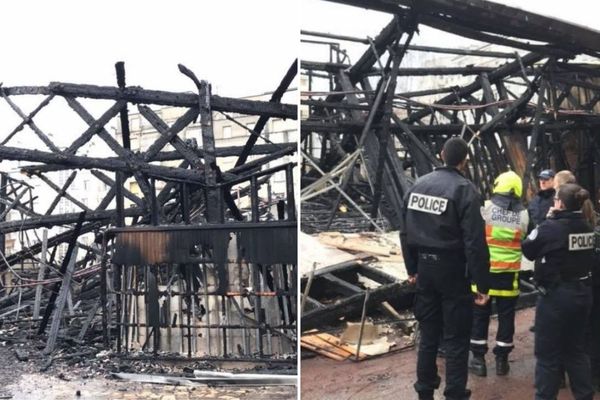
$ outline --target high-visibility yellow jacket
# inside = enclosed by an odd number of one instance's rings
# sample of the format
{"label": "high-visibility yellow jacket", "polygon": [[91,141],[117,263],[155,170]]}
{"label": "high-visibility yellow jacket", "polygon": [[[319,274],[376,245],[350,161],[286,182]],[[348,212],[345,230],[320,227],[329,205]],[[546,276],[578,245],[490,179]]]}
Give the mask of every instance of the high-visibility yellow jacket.
{"label": "high-visibility yellow jacket", "polygon": [[[496,296],[511,297],[519,295],[519,288],[518,273],[520,269],[522,255],[521,242],[526,236],[529,219],[527,211],[515,197],[503,195],[494,195],[491,200],[486,201],[482,211],[482,215],[486,223],[486,239],[490,254],[490,262],[491,282],[489,296]],[[472,290],[476,292],[477,288],[473,284]]]}

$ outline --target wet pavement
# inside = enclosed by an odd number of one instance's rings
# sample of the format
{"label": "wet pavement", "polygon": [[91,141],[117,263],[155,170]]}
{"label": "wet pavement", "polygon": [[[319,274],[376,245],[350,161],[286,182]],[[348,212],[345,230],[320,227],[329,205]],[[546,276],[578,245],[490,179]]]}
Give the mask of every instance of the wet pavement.
{"label": "wet pavement", "polygon": [[[417,398],[412,386],[415,379],[416,351],[412,349],[403,352],[359,362],[348,361],[342,362],[331,360],[321,356],[310,359],[302,360],[302,380],[301,384],[302,400],[346,400],[397,399],[408,400]],[[534,309],[518,310],[516,320],[515,349],[509,357],[511,370],[508,376],[496,376],[493,355],[487,355],[488,369],[488,377],[483,378],[470,375],[468,386],[473,391],[472,400],[522,400],[534,398],[533,380],[535,361],[533,353],[533,333],[529,332],[534,316]],[[560,391],[557,400],[565,400],[574,398],[568,388]],[[438,359],[439,374],[443,377],[445,373],[443,359]],[[493,318],[490,329],[490,337],[495,334],[497,321]],[[444,398],[439,389],[435,395],[436,400]],[[593,399],[600,399],[599,393]],[[442,380],[442,391],[444,384]]]}
{"label": "wet pavement", "polygon": [[[292,400],[297,398],[297,388],[293,386],[243,386],[209,387],[205,385],[179,386],[160,384],[134,383],[111,378],[109,373],[98,368],[92,368],[89,363],[80,363],[84,366],[60,364],[57,360],[47,372],[40,372],[40,366],[44,361],[38,358],[33,358],[26,362],[17,361],[14,354],[14,348],[6,347],[0,341],[0,399],[23,400],[124,400],[128,399],[151,400],[184,400],[207,399],[227,400],[240,399],[275,400]],[[156,374],[155,370],[138,365],[142,373]],[[167,376],[173,368],[165,365],[164,369]]]}
{"label": "wet pavement", "polygon": [[96,378],[88,379],[75,379],[67,381],[51,376],[39,374],[25,374],[14,378],[14,383],[0,389],[0,399],[25,400],[135,400],[179,400],[210,399],[223,400],[246,399],[274,400],[285,399],[296,399],[296,388],[283,386],[263,387],[253,387],[213,388],[205,386],[175,386],[133,383]]}

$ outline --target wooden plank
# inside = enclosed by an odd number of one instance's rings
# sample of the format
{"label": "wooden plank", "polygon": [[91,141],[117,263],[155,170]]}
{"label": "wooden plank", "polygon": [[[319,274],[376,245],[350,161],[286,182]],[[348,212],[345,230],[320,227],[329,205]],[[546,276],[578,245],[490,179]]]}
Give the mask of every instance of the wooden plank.
{"label": "wooden plank", "polygon": [[354,237],[334,232],[325,232],[319,234],[319,241],[324,244],[335,247],[339,249],[371,254],[385,257],[386,260],[399,262],[403,261],[400,248],[396,246],[383,246],[368,240],[368,238],[361,236]]}
{"label": "wooden plank", "polygon": [[[40,259],[38,274],[38,281],[42,281],[44,278],[47,265],[48,233],[48,229],[44,229],[42,233],[42,249]],[[40,306],[42,290],[42,285],[40,282],[36,287],[33,316],[33,320],[37,320],[39,317]]]}
{"label": "wooden plank", "polygon": [[55,347],[58,333],[62,319],[62,315],[67,301],[67,298],[70,292],[70,284],[73,272],[74,272],[78,250],[78,246],[75,246],[70,256],[68,266],[63,278],[62,284],[55,305],[54,314],[46,346],[44,350],[44,354],[49,354],[53,352]]}
{"label": "wooden plank", "polygon": [[302,336],[301,342],[304,343],[309,344],[322,350],[336,355],[345,359],[349,358],[353,356],[353,352],[342,348],[334,344],[328,342],[321,339],[317,335],[313,335],[306,337]]}
{"label": "wooden plank", "polygon": [[[327,333],[312,333],[314,334],[303,335],[301,338],[301,344],[305,344],[318,349],[324,353],[332,354],[342,359],[355,358],[357,353],[354,347],[343,344],[337,337]],[[360,353],[358,359],[359,360],[365,359],[367,355],[363,353]]]}
{"label": "wooden plank", "polygon": [[308,343],[301,341],[301,346],[316,353],[320,354],[332,359],[339,361],[343,361],[347,359],[349,357],[340,356],[333,352],[331,352]]}

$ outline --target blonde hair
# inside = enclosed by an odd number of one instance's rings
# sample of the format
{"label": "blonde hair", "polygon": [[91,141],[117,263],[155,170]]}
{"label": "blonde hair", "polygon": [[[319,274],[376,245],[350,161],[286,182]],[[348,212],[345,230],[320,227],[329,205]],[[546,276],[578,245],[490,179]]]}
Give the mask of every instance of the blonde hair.
{"label": "blonde hair", "polygon": [[[567,170],[562,170],[557,172],[554,178],[554,187],[557,192],[559,191],[560,187],[566,184],[576,184],[576,179],[574,175],[571,171]],[[587,197],[583,202],[581,209],[583,215],[587,222],[593,227],[595,227],[597,222],[597,218],[593,203],[589,198],[589,193]]]}
{"label": "blonde hair", "polygon": [[571,171],[567,170],[562,170],[558,172],[557,172],[554,178],[554,189],[558,191],[559,187],[565,184],[572,184],[576,183],[576,179],[574,175]]}

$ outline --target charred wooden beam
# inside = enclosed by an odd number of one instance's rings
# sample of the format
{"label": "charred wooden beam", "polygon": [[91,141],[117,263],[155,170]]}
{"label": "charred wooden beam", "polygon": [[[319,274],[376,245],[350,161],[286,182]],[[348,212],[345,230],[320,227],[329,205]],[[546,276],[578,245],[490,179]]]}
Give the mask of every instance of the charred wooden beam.
{"label": "charred wooden beam", "polygon": [[196,168],[200,169],[203,165],[200,157],[190,148],[176,135],[198,117],[198,109],[194,108],[189,110],[173,124],[170,128],[164,121],[159,118],[157,114],[148,107],[143,105],[139,105],[138,110],[162,136],[150,146],[150,147],[144,154],[144,159],[146,162],[155,161],[160,151],[167,143],[171,143],[178,153],[192,165]]}
{"label": "charred wooden beam", "polygon": [[91,211],[90,208],[76,199],[67,192],[68,187],[71,185],[74,180],[76,175],[76,171],[73,171],[67,179],[64,184],[62,188],[59,187],[53,182],[44,175],[40,173],[35,174],[51,188],[58,193],[57,197],[56,197],[51,205],[47,210],[46,215],[50,215],[60,200],[60,198],[65,197],[83,210],[87,211]]}
{"label": "charred wooden beam", "polygon": [[103,121],[98,122],[94,120],[91,114],[73,98],[66,98],[67,101],[70,107],[91,127],[102,124],[98,130],[94,129],[94,134],[98,134],[101,139],[110,147],[110,149],[127,162],[133,172],[133,174],[142,192],[147,199],[149,199],[151,195],[151,189],[146,177],[142,169],[142,161],[129,150],[122,147],[104,128]]}
{"label": "charred wooden beam", "polygon": [[10,98],[5,92],[0,85],[0,93],[5,100],[13,110],[20,116],[24,123],[28,125],[32,130],[52,152],[60,153],[60,149],[55,145],[53,141],[49,139],[47,135],[37,126],[31,118],[24,114],[24,113]]}
{"label": "charred wooden beam", "polygon": [[[76,247],[77,239],[80,233],[81,228],[84,222],[86,211],[77,214],[76,225],[69,240],[68,248],[60,268],[60,275],[64,275],[71,260],[71,257]],[[55,302],[58,296],[59,289],[61,288],[61,282],[57,282],[54,286],[49,300],[45,310],[43,319],[38,329],[38,334],[44,333],[48,322],[54,308]]]}
{"label": "charred wooden beam", "polygon": [[[113,87],[55,82],[47,86],[28,86],[0,88],[1,93],[8,95],[42,94],[47,95],[53,94],[66,97],[75,97],[112,100],[123,100],[135,104],[152,104],[190,108],[199,106],[197,95],[186,93],[178,93],[154,90],[148,90],[138,87],[128,87],[123,90]],[[274,117],[297,119],[297,105],[271,103],[267,102],[223,97],[213,95],[211,99],[213,110],[218,111],[232,112],[250,115],[266,115]]]}
{"label": "charred wooden beam", "polygon": [[[6,173],[0,173],[0,198],[6,197],[8,182],[8,177]],[[5,243],[6,245],[6,239],[5,234],[0,232],[0,250],[2,254],[6,254]],[[7,205],[3,203],[0,203],[0,213],[5,216],[5,212]],[[6,219],[4,218],[0,219],[0,223]]]}
{"label": "charred wooden beam", "polygon": [[[39,242],[24,249],[12,254],[6,256],[6,260],[9,265],[14,265],[26,259],[32,259],[42,251],[43,242]],[[47,241],[49,248],[56,246],[69,240],[73,233],[73,229],[69,230],[54,236]],[[97,221],[92,223],[84,224],[80,230],[80,234],[88,233],[98,229],[103,225]],[[4,259],[0,258],[0,271],[6,270],[7,266]]]}
{"label": "charred wooden beam", "polygon": [[[110,178],[101,172],[97,170],[91,170],[91,173],[101,181],[110,187],[114,187],[116,185],[115,181]],[[131,200],[133,202],[139,207],[144,207],[144,201],[128,190],[124,188],[122,188],[124,196]]]}
{"label": "charred wooden beam", "polygon": [[[313,121],[307,120],[302,123],[301,128],[303,133],[318,133],[322,134],[337,133],[348,133],[359,134],[365,122],[346,121],[330,122]],[[418,136],[427,134],[436,135],[454,135],[459,134],[467,127],[475,131],[480,129],[485,125],[480,123],[470,124],[459,124],[454,123],[450,124],[418,125],[410,125],[410,130]],[[545,131],[557,131],[575,129],[582,129],[597,128],[600,124],[600,117],[589,116],[588,118],[578,117],[571,120],[558,121],[545,124]],[[495,125],[495,129],[509,129],[513,131],[528,134],[534,126],[530,123],[517,123],[509,125],[502,122]],[[394,134],[402,134],[402,128],[396,124],[392,124],[390,128]],[[546,113],[541,113],[545,117],[550,117],[553,115]],[[375,129],[379,125],[374,125]]]}
{"label": "charred wooden beam", "polygon": [[39,111],[49,104],[52,99],[54,98],[55,94],[51,94],[45,98],[31,113],[26,116],[26,118],[21,121],[5,138],[0,144],[1,145],[5,145],[13,136],[24,128],[33,118]]}
{"label": "charred wooden beam", "polygon": [[[365,293],[358,293],[353,295],[326,307],[312,310],[303,314],[301,321],[302,330],[305,331],[319,327],[325,324],[334,323],[341,318],[350,316],[359,313],[364,303]],[[370,291],[369,298],[367,304],[367,309],[371,309],[377,307],[381,302],[401,299],[402,298],[411,297],[415,294],[415,289],[400,283],[389,283],[381,286]]]}
{"label": "charred wooden beam", "polygon": [[[75,223],[78,219],[79,213],[68,213],[66,214],[43,216],[16,221],[12,221],[0,222],[0,233],[8,233],[23,230],[35,229],[45,227],[50,227],[58,225],[63,225]],[[84,221],[86,222],[99,221],[109,221],[115,218],[115,210],[100,210],[86,213]],[[131,217],[144,215],[145,210],[138,208],[129,208],[124,211],[125,216]]]}
{"label": "charred wooden beam", "polygon": [[[292,142],[282,142],[284,143],[270,144],[258,144],[254,146],[249,155],[261,155],[270,154],[281,149],[296,146],[296,143]],[[22,172],[29,175],[37,173],[65,170],[71,169],[71,167],[60,165],[33,165],[21,167]],[[227,147],[216,148],[215,153],[217,157],[231,157],[238,156],[243,148],[243,146],[231,146]],[[171,151],[169,152],[162,152],[156,155],[153,161],[177,161],[186,158],[178,151]],[[201,149],[193,149],[194,154],[203,159],[205,152]],[[108,157],[107,160],[118,160],[118,157]]]}
{"label": "charred wooden beam", "polygon": [[[126,102],[119,113],[120,124],[121,128],[123,147],[129,150],[131,149],[130,136],[129,119],[127,106]],[[120,90],[125,89],[126,85],[125,69],[124,62],[120,61],[115,64],[116,75],[117,79],[117,84]]]}
{"label": "charred wooden beam", "polygon": [[[492,43],[498,43],[491,40],[498,39],[505,39],[504,35],[527,40],[533,40],[552,43],[554,47],[570,52],[574,49],[580,49],[588,54],[593,55],[600,50],[600,32],[584,27],[501,4],[483,0],[471,1],[467,3],[449,0],[423,0],[418,3],[419,22],[437,29],[449,30],[454,27],[465,28],[459,33],[463,36],[470,37],[463,31],[468,27],[474,26],[471,31],[477,33],[487,32],[486,39],[478,39]],[[414,6],[414,2],[410,0],[327,0],[334,2],[386,12],[397,15],[406,16]],[[513,40],[510,47],[524,48],[528,43]]]}
{"label": "charred wooden beam", "polygon": [[[445,76],[460,75],[464,76],[473,75],[478,75],[482,73],[488,73],[494,71],[494,67],[477,66],[471,65],[470,66],[460,67],[407,67],[399,69],[397,76],[407,77],[416,76]],[[352,66],[348,64],[324,62],[309,61],[301,60],[301,67],[308,70],[326,71],[333,73],[339,70],[348,70]],[[364,76],[375,75],[381,75],[382,71],[376,68],[371,68],[364,71]],[[525,71],[530,74],[534,74],[536,72],[530,68]]]}
{"label": "charred wooden beam", "polygon": [[405,54],[408,43],[411,41],[415,31],[411,31],[403,47],[396,46],[393,52],[390,56],[392,60],[392,67],[389,79],[389,84],[387,88],[385,103],[381,106],[382,112],[380,119],[382,123],[382,127],[377,132],[380,151],[375,177],[374,188],[373,192],[374,196],[372,204],[371,218],[377,218],[379,211],[379,205],[381,200],[382,194],[383,175],[385,164],[390,162],[386,159],[390,156],[394,156],[386,151],[389,146],[390,126],[391,118],[393,114],[393,101],[396,88],[398,73],[401,62]]}
{"label": "charred wooden beam", "polygon": [[[283,95],[287,90],[297,74],[298,68],[298,63],[296,58],[288,69],[284,77],[270,98],[269,102],[276,104],[281,102]],[[256,135],[251,135],[248,139],[236,162],[235,167],[239,166],[246,162],[251,150],[254,146],[257,140],[259,135],[268,121],[269,116],[261,116],[258,121],[257,121],[253,130],[258,134]]]}
{"label": "charred wooden beam", "polygon": [[117,171],[128,172],[136,168],[145,175],[163,179],[186,180],[192,183],[200,185],[204,185],[205,181],[202,173],[198,171],[159,166],[146,163],[139,163],[139,167],[133,166],[128,162],[120,159],[96,158],[92,157],[70,156],[45,152],[37,150],[24,149],[5,146],[0,146],[0,158],[8,160],[39,162],[50,164],[59,164],[70,168],[93,169],[101,169],[111,171]]}
{"label": "charred wooden beam", "polygon": [[275,151],[267,156],[248,162],[238,167],[235,167],[227,171],[227,173],[234,174],[239,174],[247,172],[260,167],[272,161],[292,154],[297,151],[297,146],[287,146]]}
{"label": "charred wooden beam", "polygon": [[[472,56],[481,57],[502,58],[512,59],[516,57],[514,53],[500,52],[495,51],[463,49],[416,45],[410,45],[406,48],[410,51],[419,51],[431,53],[453,54],[458,55]],[[321,37],[361,43],[369,45],[369,40],[365,38],[365,39],[342,35],[301,30],[301,34],[305,35]]]}
{"label": "charred wooden beam", "polygon": [[71,105],[82,117],[90,127],[81,135],[77,138],[71,146],[65,150],[65,153],[73,155],[76,154],[77,150],[87,143],[92,137],[100,132],[108,122],[118,114],[127,103],[122,100],[118,101],[109,108],[98,120],[94,120],[90,113],[86,113],[84,118],[82,114],[83,107],[74,108],[75,104],[73,98],[71,103]]}
{"label": "charred wooden beam", "polygon": [[[497,68],[488,74],[489,83],[494,83],[499,80],[520,71],[521,67],[522,66],[518,59]],[[436,101],[437,104],[453,104],[458,98],[462,98],[470,95],[481,89],[481,82],[477,79],[476,81],[466,86],[462,87],[454,94],[448,95]],[[545,56],[534,53],[529,53],[521,58],[523,66],[529,66],[545,58]],[[431,114],[432,110],[426,109],[412,114],[404,121],[408,123],[413,123],[426,116]]]}
{"label": "charred wooden beam", "polygon": [[404,31],[398,16],[395,16],[382,30],[375,38],[373,41],[373,49],[369,48],[363,54],[349,69],[348,75],[352,84],[354,84],[360,81],[368,71],[370,71],[380,55],[393,43],[400,38]]}

